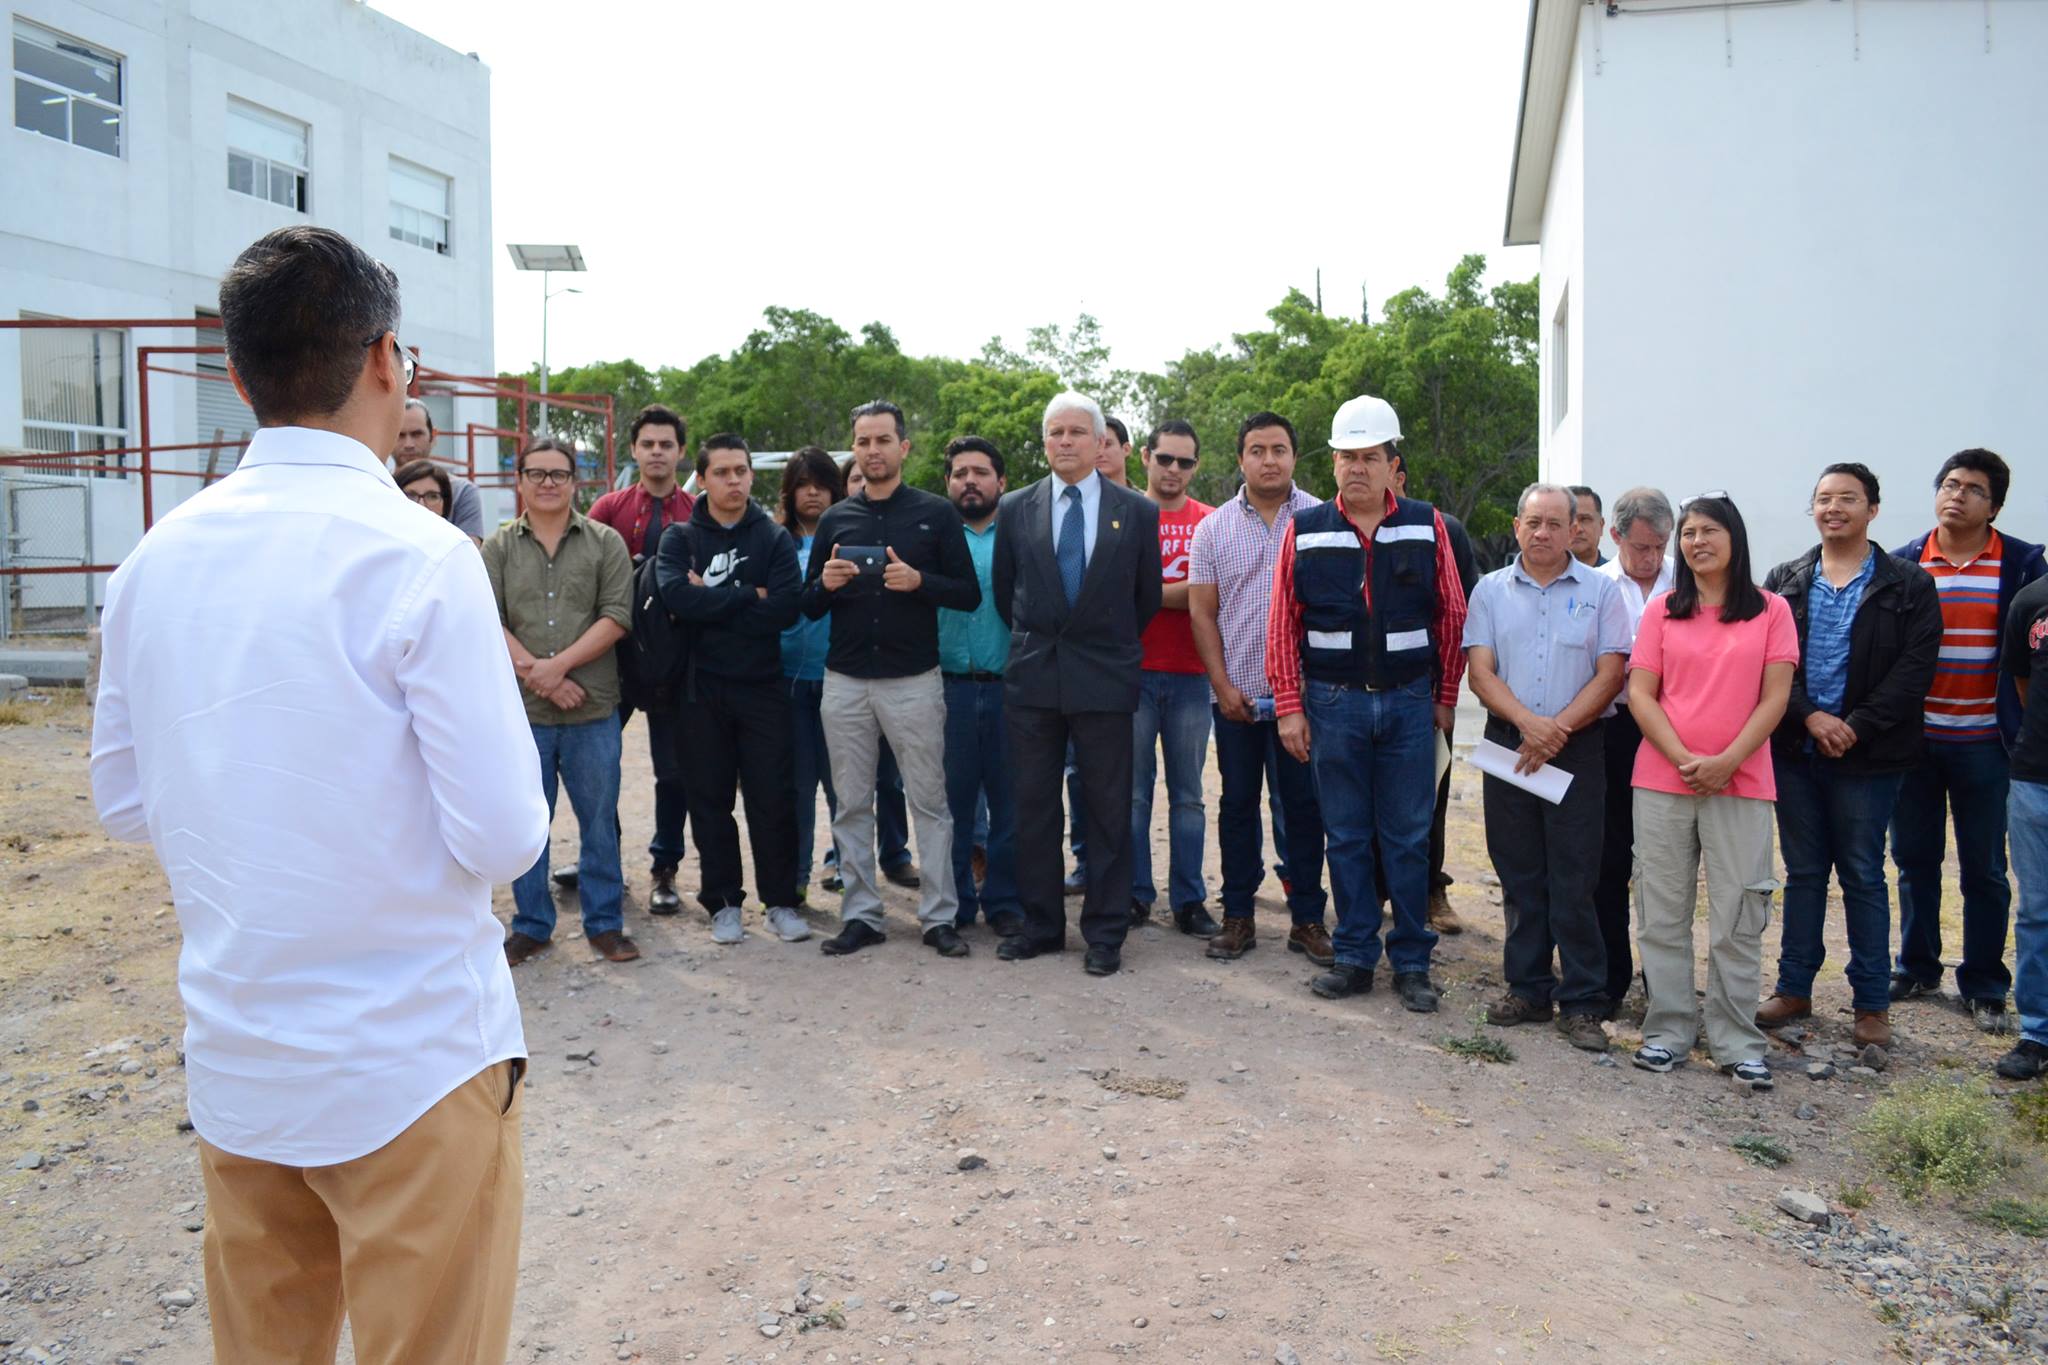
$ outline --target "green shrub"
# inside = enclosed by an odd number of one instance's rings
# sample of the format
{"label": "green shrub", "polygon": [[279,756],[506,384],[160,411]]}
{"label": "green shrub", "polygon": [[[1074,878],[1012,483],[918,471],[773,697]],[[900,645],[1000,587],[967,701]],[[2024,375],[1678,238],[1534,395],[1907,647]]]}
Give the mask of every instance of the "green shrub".
{"label": "green shrub", "polygon": [[1790,1151],[1779,1139],[1766,1134],[1753,1132],[1744,1134],[1733,1140],[1730,1146],[1754,1164],[1771,1168],[1781,1167],[1789,1163],[1793,1157]]}
{"label": "green shrub", "polygon": [[1911,1198],[1937,1189],[1962,1196],[1979,1190],[2013,1162],[2006,1118],[1998,1101],[1981,1082],[1929,1077],[1898,1086],[1872,1106],[1859,1130],[1860,1145],[1875,1168]]}
{"label": "green shrub", "polygon": [[2035,1143],[2048,1144],[2048,1088],[2032,1087],[2013,1094],[2011,1104],[2013,1116],[2022,1134]]}

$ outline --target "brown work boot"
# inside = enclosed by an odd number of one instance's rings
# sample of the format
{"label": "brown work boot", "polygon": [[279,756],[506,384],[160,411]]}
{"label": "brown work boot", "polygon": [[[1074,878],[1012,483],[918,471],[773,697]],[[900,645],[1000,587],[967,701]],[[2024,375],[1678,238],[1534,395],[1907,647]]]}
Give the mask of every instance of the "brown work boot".
{"label": "brown work boot", "polygon": [[512,932],[505,938],[503,946],[508,966],[517,967],[550,946],[548,942],[520,932]]}
{"label": "brown work boot", "polygon": [[1427,910],[1427,922],[1430,929],[1441,935],[1459,935],[1465,930],[1462,921],[1451,906],[1444,887],[1432,888]]}
{"label": "brown work boot", "polygon": [[592,949],[609,961],[617,963],[633,961],[640,957],[640,952],[632,940],[621,932],[614,930],[588,936],[587,941]]}
{"label": "brown work boot", "polygon": [[1237,959],[1256,946],[1255,922],[1251,916],[1236,917],[1226,916],[1221,931],[1207,942],[1206,956],[1217,959]]}
{"label": "brown work boot", "polygon": [[1575,1047],[1589,1051],[1603,1053],[1608,1050],[1609,1040],[1596,1014],[1584,1012],[1568,1012],[1560,1015],[1557,1021],[1557,1030]]}
{"label": "brown work boot", "polygon": [[1854,1016],[1852,1039],[1859,1047],[1873,1045],[1888,1049],[1892,1046],[1893,1036],[1886,1011],[1856,1010]]}
{"label": "brown work boot", "polygon": [[1767,1029],[1777,1028],[1795,1020],[1807,1018],[1811,1015],[1811,998],[1775,993],[1756,1010],[1755,1022],[1759,1027]]}
{"label": "brown work boot", "polygon": [[1509,990],[1488,1004],[1484,1013],[1485,1023],[1504,1027],[1533,1022],[1548,1022],[1553,1016],[1553,1008],[1549,1003],[1538,1005]]}
{"label": "brown work boot", "polygon": [[1320,922],[1294,925],[1288,937],[1287,946],[1290,951],[1304,954],[1315,965],[1329,967],[1335,964],[1334,946],[1326,929]]}

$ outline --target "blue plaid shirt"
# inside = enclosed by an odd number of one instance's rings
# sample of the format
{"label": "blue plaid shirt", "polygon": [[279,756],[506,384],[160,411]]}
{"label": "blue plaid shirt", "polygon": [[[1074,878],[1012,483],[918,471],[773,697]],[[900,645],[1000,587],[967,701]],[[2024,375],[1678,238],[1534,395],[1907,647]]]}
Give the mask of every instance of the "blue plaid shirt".
{"label": "blue plaid shirt", "polygon": [[1809,699],[1818,709],[1840,717],[1844,701],[1852,625],[1863,595],[1873,575],[1877,550],[1872,547],[1859,573],[1846,585],[1837,589],[1826,577],[1820,560],[1815,561],[1807,611],[1808,625],[1805,659],[1805,687]]}

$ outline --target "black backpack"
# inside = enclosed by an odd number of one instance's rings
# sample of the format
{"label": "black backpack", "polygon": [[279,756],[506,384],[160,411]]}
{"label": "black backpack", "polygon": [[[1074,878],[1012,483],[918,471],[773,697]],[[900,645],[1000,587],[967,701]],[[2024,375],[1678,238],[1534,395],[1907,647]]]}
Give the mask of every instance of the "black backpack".
{"label": "black backpack", "polygon": [[[656,577],[656,554],[642,556],[635,569],[631,633],[616,645],[623,701],[641,711],[670,711],[680,705],[684,697],[690,654],[690,629],[670,613],[661,598]],[[687,528],[680,523],[666,527],[663,538],[680,533],[687,536]]]}

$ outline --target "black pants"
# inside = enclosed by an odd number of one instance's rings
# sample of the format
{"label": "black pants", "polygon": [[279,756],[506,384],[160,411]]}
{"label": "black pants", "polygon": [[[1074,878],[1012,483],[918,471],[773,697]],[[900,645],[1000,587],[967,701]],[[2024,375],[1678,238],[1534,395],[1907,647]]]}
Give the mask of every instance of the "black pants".
{"label": "black pants", "polygon": [[734,809],[736,790],[743,797],[760,900],[765,908],[794,906],[797,888],[794,791],[793,724],[788,691],[779,678],[729,679],[699,671],[694,679],[695,697],[681,711],[682,740],[691,758],[684,771],[690,823],[694,830],[700,867],[700,902],[708,912],[745,903],[745,888]]}
{"label": "black pants", "polygon": [[[1597,722],[1573,735],[1549,765],[1573,774],[1573,781],[1558,806],[1491,776],[1484,779],[1484,822],[1488,851],[1501,883],[1505,926],[1503,974],[1510,991],[1538,1005],[1556,1004],[1566,1013],[1601,1014],[1607,1004],[1604,948],[1593,904],[1606,806],[1603,723]],[[1486,728],[1486,738],[1507,748],[1518,748],[1522,739],[1516,727],[1492,718]]]}
{"label": "black pants", "polygon": [[1611,1002],[1619,1003],[1627,994],[1633,975],[1631,932],[1631,886],[1634,840],[1632,775],[1642,735],[1630,712],[1623,706],[1606,724],[1604,737],[1606,782],[1604,835],[1595,900],[1596,915],[1606,949],[1606,991]]}
{"label": "black pants", "polygon": [[[681,863],[684,852],[684,828],[687,805],[683,769],[684,764],[680,727],[679,702],[665,709],[644,711],[654,780],[654,832],[649,844],[650,870],[673,872]],[[628,725],[637,708],[621,701],[617,712],[621,730]]]}
{"label": "black pants", "polygon": [[1017,884],[1028,937],[1047,948],[1065,944],[1062,778],[1069,739],[1073,744],[1085,816],[1086,886],[1080,922],[1081,937],[1089,946],[1121,947],[1128,931],[1132,872],[1130,810],[1132,785],[1133,723],[1130,712],[1087,712],[1064,714],[1053,709],[1006,705],[1016,827]]}

